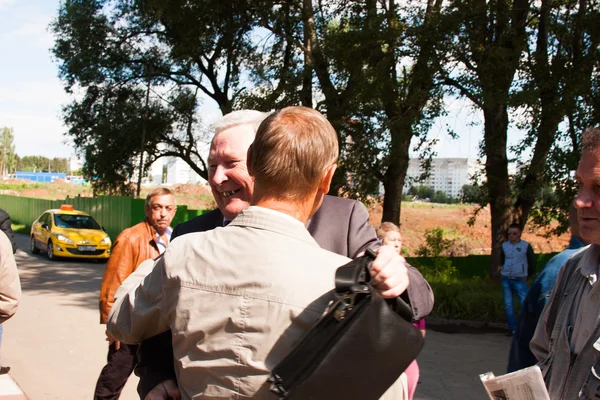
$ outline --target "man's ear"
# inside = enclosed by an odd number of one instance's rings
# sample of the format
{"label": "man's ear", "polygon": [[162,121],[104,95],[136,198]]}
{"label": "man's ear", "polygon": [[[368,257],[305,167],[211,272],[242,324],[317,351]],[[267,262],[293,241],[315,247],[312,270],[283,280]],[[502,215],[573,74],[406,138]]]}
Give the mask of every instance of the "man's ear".
{"label": "man's ear", "polygon": [[337,166],[336,164],[331,164],[331,165],[327,167],[319,185],[319,189],[321,190],[323,194],[327,194],[329,192],[331,183]]}

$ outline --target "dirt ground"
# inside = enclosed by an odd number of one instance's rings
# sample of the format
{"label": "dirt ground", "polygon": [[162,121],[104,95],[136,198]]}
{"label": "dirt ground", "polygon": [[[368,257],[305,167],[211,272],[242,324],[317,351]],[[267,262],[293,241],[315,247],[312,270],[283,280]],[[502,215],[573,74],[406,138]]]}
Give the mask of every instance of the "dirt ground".
{"label": "dirt ground", "polygon": [[[402,203],[401,216],[401,228],[403,240],[403,247],[407,247],[409,256],[416,255],[417,249],[425,243],[425,231],[439,227],[443,228],[447,233],[447,238],[454,239],[453,256],[463,256],[471,254],[490,254],[491,236],[490,226],[491,220],[489,208],[484,209],[479,213],[474,225],[469,227],[468,222],[476,206],[470,205],[451,205],[424,203]],[[535,231],[530,227],[526,227],[523,233],[522,238],[530,243],[536,253],[543,253],[560,252],[566,248],[570,237],[568,233],[562,235],[545,238],[543,232]],[[370,222],[375,228],[380,224],[382,213],[382,208],[380,204],[370,207]]]}
{"label": "dirt ground", "polygon": [[[441,227],[447,232],[446,237],[454,240],[452,251],[454,256],[462,256],[472,254],[489,254],[491,237],[490,232],[490,216],[489,209],[481,210],[474,226],[468,226],[468,221],[475,207],[470,205],[449,205],[413,202],[415,203],[402,203],[401,226],[403,238],[403,245],[407,250],[410,256],[416,255],[417,249],[425,242],[424,235],[426,230]],[[90,187],[78,186],[63,182],[32,184],[28,181],[11,179],[1,182],[10,186],[8,190],[0,190],[0,194],[52,199],[64,199],[67,195],[73,197],[79,194],[85,197],[93,195]],[[191,209],[210,209],[217,208],[208,185],[194,184],[177,184],[169,187],[174,191],[178,204],[186,205]],[[527,227],[523,235],[523,239],[531,243],[536,253],[548,253],[562,251],[568,245],[569,233],[557,237],[545,238],[542,233]],[[380,224],[382,213],[381,203],[369,207],[370,221],[375,228]],[[142,187],[141,198],[145,197],[154,187]]]}

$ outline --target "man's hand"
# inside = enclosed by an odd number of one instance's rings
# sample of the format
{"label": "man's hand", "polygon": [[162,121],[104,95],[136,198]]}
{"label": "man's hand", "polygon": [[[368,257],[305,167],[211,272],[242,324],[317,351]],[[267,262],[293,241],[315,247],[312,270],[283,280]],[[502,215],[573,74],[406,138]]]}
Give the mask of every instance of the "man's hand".
{"label": "man's hand", "polygon": [[406,260],[397,253],[393,246],[389,245],[384,245],[378,249],[376,258],[372,263],[370,271],[372,279],[371,284],[383,298],[393,298],[397,297],[407,289],[409,282]]}
{"label": "man's hand", "polygon": [[107,330],[105,331],[106,337],[106,339],[109,343],[109,345],[114,343],[115,347],[115,351],[116,349],[118,351],[120,348],[120,342]]}
{"label": "man's hand", "polygon": [[166,380],[155,387],[147,394],[144,400],[165,400],[176,399],[176,400],[181,398],[181,394],[178,388],[177,383],[173,380]]}

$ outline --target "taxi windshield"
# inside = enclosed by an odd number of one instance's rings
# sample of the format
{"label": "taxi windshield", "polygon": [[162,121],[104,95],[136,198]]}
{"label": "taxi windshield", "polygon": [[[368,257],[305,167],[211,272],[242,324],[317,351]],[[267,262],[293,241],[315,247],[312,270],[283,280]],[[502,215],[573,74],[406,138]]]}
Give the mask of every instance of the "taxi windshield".
{"label": "taxi windshield", "polygon": [[56,226],[60,228],[83,229],[93,229],[100,230],[101,228],[97,222],[90,216],[83,215],[57,214],[54,214],[54,222]]}

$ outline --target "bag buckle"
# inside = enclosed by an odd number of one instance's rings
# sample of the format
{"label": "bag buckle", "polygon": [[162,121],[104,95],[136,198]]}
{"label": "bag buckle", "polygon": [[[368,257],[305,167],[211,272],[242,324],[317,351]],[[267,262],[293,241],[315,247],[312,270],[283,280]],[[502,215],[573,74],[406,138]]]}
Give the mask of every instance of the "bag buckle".
{"label": "bag buckle", "polygon": [[333,317],[338,321],[343,320],[346,316],[354,307],[356,303],[357,296],[364,295],[369,293],[369,289],[367,285],[355,285],[350,288],[349,292],[345,294],[336,302],[330,307],[330,310],[334,310]]}
{"label": "bag buckle", "polygon": [[333,315],[336,320],[340,321],[344,319],[347,313],[353,309],[355,302],[356,294],[347,294],[342,297],[334,306],[334,311]]}

